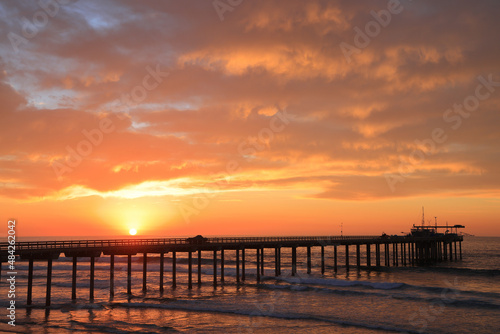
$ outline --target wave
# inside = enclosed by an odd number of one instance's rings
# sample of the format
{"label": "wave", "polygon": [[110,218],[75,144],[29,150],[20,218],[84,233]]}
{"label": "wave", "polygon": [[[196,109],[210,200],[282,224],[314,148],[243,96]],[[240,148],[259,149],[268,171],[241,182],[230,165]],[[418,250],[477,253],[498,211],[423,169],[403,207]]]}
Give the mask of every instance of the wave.
{"label": "wave", "polygon": [[[496,294],[471,291],[463,291],[449,287],[435,287],[419,286],[402,283],[378,283],[359,281],[345,281],[334,279],[317,279],[313,278],[305,279],[298,279],[282,278],[278,280],[293,284],[288,285],[276,284],[259,284],[261,288],[282,290],[283,289],[294,291],[312,291],[320,293],[328,293],[342,295],[351,295],[392,298],[403,300],[421,301],[431,303],[441,303],[447,305],[458,307],[470,307],[490,309],[500,309],[500,295]],[[335,289],[329,288],[329,286],[342,287],[367,287],[372,289],[372,291],[347,289]],[[421,295],[422,291],[427,292],[427,294]],[[386,290],[396,290],[390,292]]]}
{"label": "wave", "polygon": [[[344,326],[355,327],[376,330],[395,332],[416,333],[420,332],[386,325],[380,325],[356,322],[339,319],[326,318],[312,315],[291,313],[263,312],[253,309],[216,308],[212,306],[204,307],[196,303],[178,303],[164,304],[142,303],[111,303],[109,307],[138,308],[150,308],[198,312],[203,312],[218,313],[240,315],[251,317],[265,317],[294,320],[301,320],[322,322]],[[241,327],[246,327],[243,323]]]}

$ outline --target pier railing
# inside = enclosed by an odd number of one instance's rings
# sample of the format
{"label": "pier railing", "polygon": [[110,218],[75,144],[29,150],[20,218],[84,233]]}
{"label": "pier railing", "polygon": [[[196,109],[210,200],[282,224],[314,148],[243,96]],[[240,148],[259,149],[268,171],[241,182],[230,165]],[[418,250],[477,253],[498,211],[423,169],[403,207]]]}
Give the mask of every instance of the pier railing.
{"label": "pier railing", "polygon": [[[101,247],[126,246],[150,246],[173,245],[189,245],[194,244],[186,238],[163,238],[159,239],[120,239],[98,240],[73,240],[51,241],[39,241],[15,242],[16,250],[36,250],[41,249],[45,250],[52,249],[90,248]],[[287,242],[328,241],[343,241],[372,240],[380,237],[378,236],[316,236],[318,237],[311,236],[309,237],[230,237],[208,238],[202,243],[211,244],[228,244],[274,242]],[[3,241],[0,245],[0,250],[6,250],[9,244]]]}
{"label": "pier railing", "polygon": [[[110,247],[158,246],[179,245],[205,245],[224,244],[229,245],[233,244],[250,243],[311,242],[356,242],[370,241],[377,242],[394,242],[410,240],[426,239],[421,237],[401,236],[389,236],[385,237],[377,236],[308,236],[296,237],[293,236],[289,237],[229,237],[207,238],[203,242],[191,241],[187,238],[129,239],[89,240],[38,241],[15,242],[16,251],[43,250],[95,248]],[[0,242],[0,251],[7,251],[9,244],[6,242]]]}

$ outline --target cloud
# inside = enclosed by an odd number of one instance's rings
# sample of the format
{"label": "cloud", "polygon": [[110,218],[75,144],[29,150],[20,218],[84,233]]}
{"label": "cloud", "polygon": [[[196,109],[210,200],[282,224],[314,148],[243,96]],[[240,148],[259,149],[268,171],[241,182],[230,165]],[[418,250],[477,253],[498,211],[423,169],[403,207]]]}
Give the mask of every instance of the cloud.
{"label": "cloud", "polygon": [[[370,12],[384,9],[384,2],[312,1],[259,1],[245,2],[220,21],[210,2],[77,2],[66,5],[15,52],[7,36],[2,37],[0,49],[1,64],[0,163],[3,187],[0,195],[25,200],[31,198],[85,196],[143,196],[174,193],[180,196],[210,182],[210,176],[226,170],[229,161],[237,161],[239,168],[226,189],[297,187],[317,190],[317,198],[358,200],[457,193],[488,196],[499,190],[497,170],[500,87],[455,131],[443,118],[444,111],[474,93],[478,76],[492,73],[498,82],[499,4],[489,0],[476,5],[466,1],[402,2],[405,11],[392,17],[391,23],[348,63],[339,47],[340,42],[354,44],[355,27],[363,28],[373,17]],[[389,189],[384,174],[397,173],[402,159],[408,159],[416,147],[415,140],[429,139],[434,128],[443,128],[448,139],[437,147],[394,192]],[[2,30],[22,35],[22,17],[31,19],[39,7],[9,1],[0,5]],[[83,133],[96,130],[103,119],[111,120],[113,128],[76,166],[67,165],[81,142],[90,140]],[[123,105],[123,97],[140,93],[149,69],[158,67],[170,73],[138,103]],[[282,130],[264,140],[263,133],[277,112],[286,110],[294,119]],[[253,142],[260,148],[251,154],[241,154],[240,145]],[[53,170],[59,163],[69,168],[61,177]],[[170,181],[189,179],[169,189]]]}

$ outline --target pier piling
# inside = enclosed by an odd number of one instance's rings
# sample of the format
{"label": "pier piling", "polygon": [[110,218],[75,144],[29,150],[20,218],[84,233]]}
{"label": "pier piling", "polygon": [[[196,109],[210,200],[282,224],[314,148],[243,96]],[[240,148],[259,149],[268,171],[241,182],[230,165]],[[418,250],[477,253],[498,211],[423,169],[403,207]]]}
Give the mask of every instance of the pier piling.
{"label": "pier piling", "polygon": [[143,279],[142,290],[144,293],[147,289],[147,253],[143,253]]}
{"label": "pier piling", "polygon": [[177,272],[176,265],[176,251],[172,252],[172,288],[176,288],[176,270]]}
{"label": "pier piling", "polygon": [[92,256],[90,258],[90,282],[89,297],[90,301],[93,301],[94,299],[94,290],[95,272],[95,258],[96,257]]}
{"label": "pier piling", "polygon": [[160,255],[160,264],[159,283],[159,289],[160,293],[163,293],[164,289],[164,252],[161,252]]}
{"label": "pier piling", "polygon": [[[29,260],[28,278],[27,297],[27,305],[31,305],[32,303],[32,291],[33,273],[33,260],[31,257]],[[0,265],[1,267],[1,262]]]}
{"label": "pier piling", "polygon": [[188,289],[192,289],[192,253],[190,250],[188,253]]}
{"label": "pier piling", "polygon": [[72,300],[76,300],[76,287],[77,269],[77,257],[75,256],[73,256],[72,261],[73,259],[72,268]]}
{"label": "pier piling", "polygon": [[199,249],[197,255],[197,282],[199,287],[201,286],[202,282],[202,277],[201,279],[202,273],[202,258],[201,249]]}
{"label": "pier piling", "polygon": [[46,295],[46,301],[45,305],[48,306],[50,306],[51,302],[51,291],[52,271],[52,258],[49,258],[47,261],[47,272]]}
{"label": "pier piling", "polygon": [[130,295],[131,295],[131,267],[132,257],[129,253],[127,261],[127,294]]}

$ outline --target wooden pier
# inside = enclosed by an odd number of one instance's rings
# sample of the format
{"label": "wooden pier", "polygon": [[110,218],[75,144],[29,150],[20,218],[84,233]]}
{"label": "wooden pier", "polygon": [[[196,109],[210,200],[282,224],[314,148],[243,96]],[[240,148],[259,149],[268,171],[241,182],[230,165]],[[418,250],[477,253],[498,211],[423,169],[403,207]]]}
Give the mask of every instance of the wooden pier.
{"label": "wooden pier", "polygon": [[[306,248],[306,268],[308,274],[312,272],[311,250],[319,248],[321,263],[315,270],[319,270],[321,274],[325,274],[325,263],[333,264],[333,272],[337,273],[339,265],[338,247],[345,247],[344,270],[349,271],[352,265],[349,260],[351,248],[355,247],[357,269],[364,267],[369,268],[397,266],[415,266],[462,259],[462,245],[463,237],[457,234],[446,234],[433,236],[362,236],[274,237],[211,238],[199,240],[192,238],[98,240],[50,241],[36,242],[16,242],[15,247],[16,261],[29,261],[26,306],[32,305],[33,261],[47,261],[46,307],[51,306],[52,262],[62,256],[72,258],[71,299],[76,300],[78,258],[90,258],[90,275],[89,300],[94,300],[95,257],[109,256],[109,295],[113,298],[115,291],[114,279],[115,256],[127,256],[127,293],[132,294],[132,257],[141,254],[143,263],[142,278],[142,290],[147,291],[147,276],[148,254],[159,254],[160,261],[159,276],[159,291],[164,292],[164,255],[170,252],[172,260],[171,285],[174,289],[177,284],[177,253],[187,253],[188,277],[188,290],[193,288],[193,253],[197,253],[197,283],[199,287],[202,283],[202,252],[210,252],[214,255],[212,262],[214,287],[225,282],[225,253],[231,251],[235,253],[236,284],[243,284],[247,278],[246,265],[249,255],[255,260],[256,272],[255,279],[258,284],[264,274],[265,249],[274,249],[274,276],[282,276],[281,252],[283,248],[291,248],[291,276],[297,275],[297,248]],[[8,262],[8,243],[0,243],[1,262]],[[331,256],[325,257],[325,248],[333,251]],[[361,263],[363,251],[365,263]]]}

